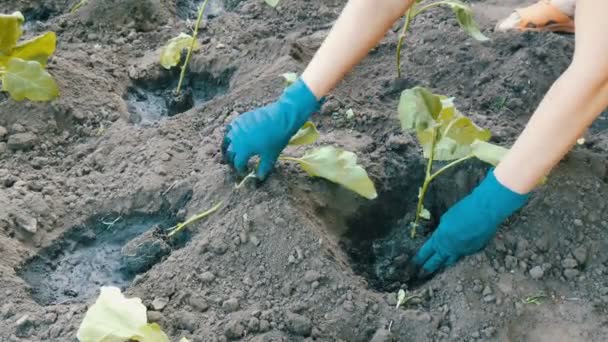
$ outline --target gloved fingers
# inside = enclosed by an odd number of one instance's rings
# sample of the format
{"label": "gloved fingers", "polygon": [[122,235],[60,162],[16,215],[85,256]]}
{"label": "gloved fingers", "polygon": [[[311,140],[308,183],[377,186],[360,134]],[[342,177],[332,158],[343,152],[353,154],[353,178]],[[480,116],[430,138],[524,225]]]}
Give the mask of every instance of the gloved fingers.
{"label": "gloved fingers", "polygon": [[279,154],[266,154],[262,156],[261,155],[261,159],[257,170],[256,176],[262,181],[265,180],[272,170],[279,156]]}
{"label": "gloved fingers", "polygon": [[221,152],[224,160],[228,163],[232,164],[232,160],[234,159],[234,156],[229,155],[228,153],[232,140],[230,136],[230,132],[232,128],[232,124],[229,124],[226,129],[226,132],[223,138],[222,144],[221,147]]}
{"label": "gloved fingers", "polygon": [[416,265],[420,266],[424,265],[426,261],[432,257],[435,253],[435,250],[433,245],[431,241],[431,239],[428,239],[423,245],[414,257],[413,261]]}
{"label": "gloved fingers", "polygon": [[253,153],[249,151],[242,151],[240,152],[235,154],[233,162],[234,167],[240,175],[243,175],[247,170],[247,168],[249,160],[253,155]]}
{"label": "gloved fingers", "polygon": [[452,266],[458,262],[459,258],[460,257],[454,256],[450,256],[445,263],[445,266],[449,267]]}
{"label": "gloved fingers", "polygon": [[429,276],[434,273],[438,270],[443,266],[444,266],[448,258],[438,253],[435,253],[434,255],[425,262],[422,268],[422,274],[424,274],[420,277],[424,278]]}

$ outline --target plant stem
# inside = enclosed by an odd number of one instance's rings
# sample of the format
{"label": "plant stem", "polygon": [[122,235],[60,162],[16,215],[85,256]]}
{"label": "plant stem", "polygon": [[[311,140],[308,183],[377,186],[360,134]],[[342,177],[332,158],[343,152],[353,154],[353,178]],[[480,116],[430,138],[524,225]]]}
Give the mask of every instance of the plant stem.
{"label": "plant stem", "polygon": [[415,12],[414,16],[415,16],[431,8],[442,5],[447,4],[449,4],[445,1],[438,1],[433,3],[432,3],[422,7]]}
{"label": "plant stem", "polygon": [[411,23],[411,21],[415,15],[413,15],[413,6],[407,11],[405,21],[402,32],[399,37],[397,48],[396,56],[397,68],[398,77],[401,77],[401,50],[408,30]]}
{"label": "plant stem", "polygon": [[216,211],[222,206],[223,202],[220,201],[220,202],[210,209],[202,213],[196,215],[190,218],[186,221],[182,223],[180,223],[173,227],[169,230],[168,237],[170,237],[176,234],[181,231],[189,225],[198,221],[210,215]]}
{"label": "plant stem", "polygon": [[185,77],[186,71],[192,55],[192,51],[195,49],[198,33],[198,31],[203,18],[203,15],[209,0],[205,0],[202,6],[200,7],[197,20],[194,29],[193,38],[190,46],[188,49],[186,58],[181,70],[180,77],[176,91],[176,96],[179,96],[182,87],[183,81]]}
{"label": "plant stem", "polygon": [[468,155],[468,156],[461,158],[450,163],[440,169],[433,174],[431,175],[430,180],[431,182],[433,180],[442,173],[451,168],[467,160],[471,159],[475,157],[474,155]]}
{"label": "plant stem", "polygon": [[253,170],[253,171],[243,178],[243,180],[235,186],[235,190],[236,188],[237,190],[243,187],[247,180],[250,179],[257,178],[256,175],[256,170]]}
{"label": "plant stem", "polygon": [[411,230],[411,239],[415,238],[417,229],[419,223],[425,197],[429,185],[432,179],[431,170],[432,172],[432,166],[435,154],[435,148],[437,140],[437,128],[434,128],[432,132],[432,143],[429,158],[427,164],[425,175],[425,179],[422,187],[419,192],[418,199],[415,216],[415,220]]}

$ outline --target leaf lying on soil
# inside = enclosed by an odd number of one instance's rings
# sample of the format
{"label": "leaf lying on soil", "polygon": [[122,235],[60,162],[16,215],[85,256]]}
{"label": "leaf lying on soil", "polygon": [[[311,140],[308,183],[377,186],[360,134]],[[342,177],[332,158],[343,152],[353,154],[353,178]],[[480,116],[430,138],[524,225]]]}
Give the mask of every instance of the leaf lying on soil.
{"label": "leaf lying on soil", "polygon": [[272,7],[274,8],[279,4],[280,0],[265,0],[266,4],[267,4]]}
{"label": "leaf lying on soil", "polygon": [[81,325],[77,333],[77,337],[81,342],[124,341],[138,337],[142,337],[141,330],[147,323],[146,307],[142,303],[141,299],[137,298],[133,298],[127,299],[117,287],[102,287],[100,295],[95,303],[89,308]]}
{"label": "leaf lying on soil", "polygon": [[331,146],[327,146],[309,151],[301,158],[282,157],[282,159],[296,162],[311,176],[324,178],[333,182],[341,185],[355,192],[368,199],[374,199],[378,196],[375,187],[364,168],[357,164],[357,157],[354,153]]}

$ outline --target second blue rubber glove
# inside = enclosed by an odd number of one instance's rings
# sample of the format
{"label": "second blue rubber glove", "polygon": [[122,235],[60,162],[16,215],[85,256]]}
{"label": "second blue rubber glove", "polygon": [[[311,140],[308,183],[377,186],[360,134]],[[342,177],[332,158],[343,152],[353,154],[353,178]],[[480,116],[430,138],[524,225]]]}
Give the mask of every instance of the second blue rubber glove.
{"label": "second blue rubber glove", "polygon": [[452,265],[458,261],[461,257],[473,254],[484,248],[489,241],[494,237],[501,223],[505,221],[508,217],[525,205],[529,196],[516,193],[502,185],[496,178],[492,169],[488,174],[484,181],[470,194],[447,211],[441,218],[440,224],[431,237],[418,252],[412,260],[415,265],[422,268],[423,277],[432,274],[442,267]]}
{"label": "second blue rubber glove", "polygon": [[249,159],[256,155],[260,157],[260,163],[257,169],[256,176],[262,180],[268,176],[283,149],[287,146],[291,138],[320,106],[320,103],[301,78],[285,90],[281,97],[276,102],[243,114],[232,121],[227,127],[222,146],[222,152],[227,163],[235,168],[242,175],[246,170]]}

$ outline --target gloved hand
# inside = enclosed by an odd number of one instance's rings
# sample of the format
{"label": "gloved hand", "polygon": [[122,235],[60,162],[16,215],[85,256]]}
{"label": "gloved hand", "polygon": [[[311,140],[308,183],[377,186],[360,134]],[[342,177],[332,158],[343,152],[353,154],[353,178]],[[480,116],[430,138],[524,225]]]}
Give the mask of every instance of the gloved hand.
{"label": "gloved hand", "polygon": [[500,224],[526,203],[529,195],[520,195],[503,186],[496,178],[492,169],[485,179],[474,191],[451,208],[441,218],[440,224],[429,240],[425,243],[412,260],[415,266],[422,267],[422,277],[428,276],[444,266],[450,266],[456,263],[461,257],[473,254],[482,249],[495,235]]}
{"label": "gloved hand", "polygon": [[250,158],[255,155],[260,156],[260,163],[258,167],[256,176],[263,181],[272,169],[281,152],[287,145],[291,138],[320,106],[320,102],[304,82],[299,78],[295,83],[288,87],[277,101],[269,105],[243,114],[232,121],[227,127],[222,146],[222,152],[227,163],[232,166],[241,174],[245,172]]}

